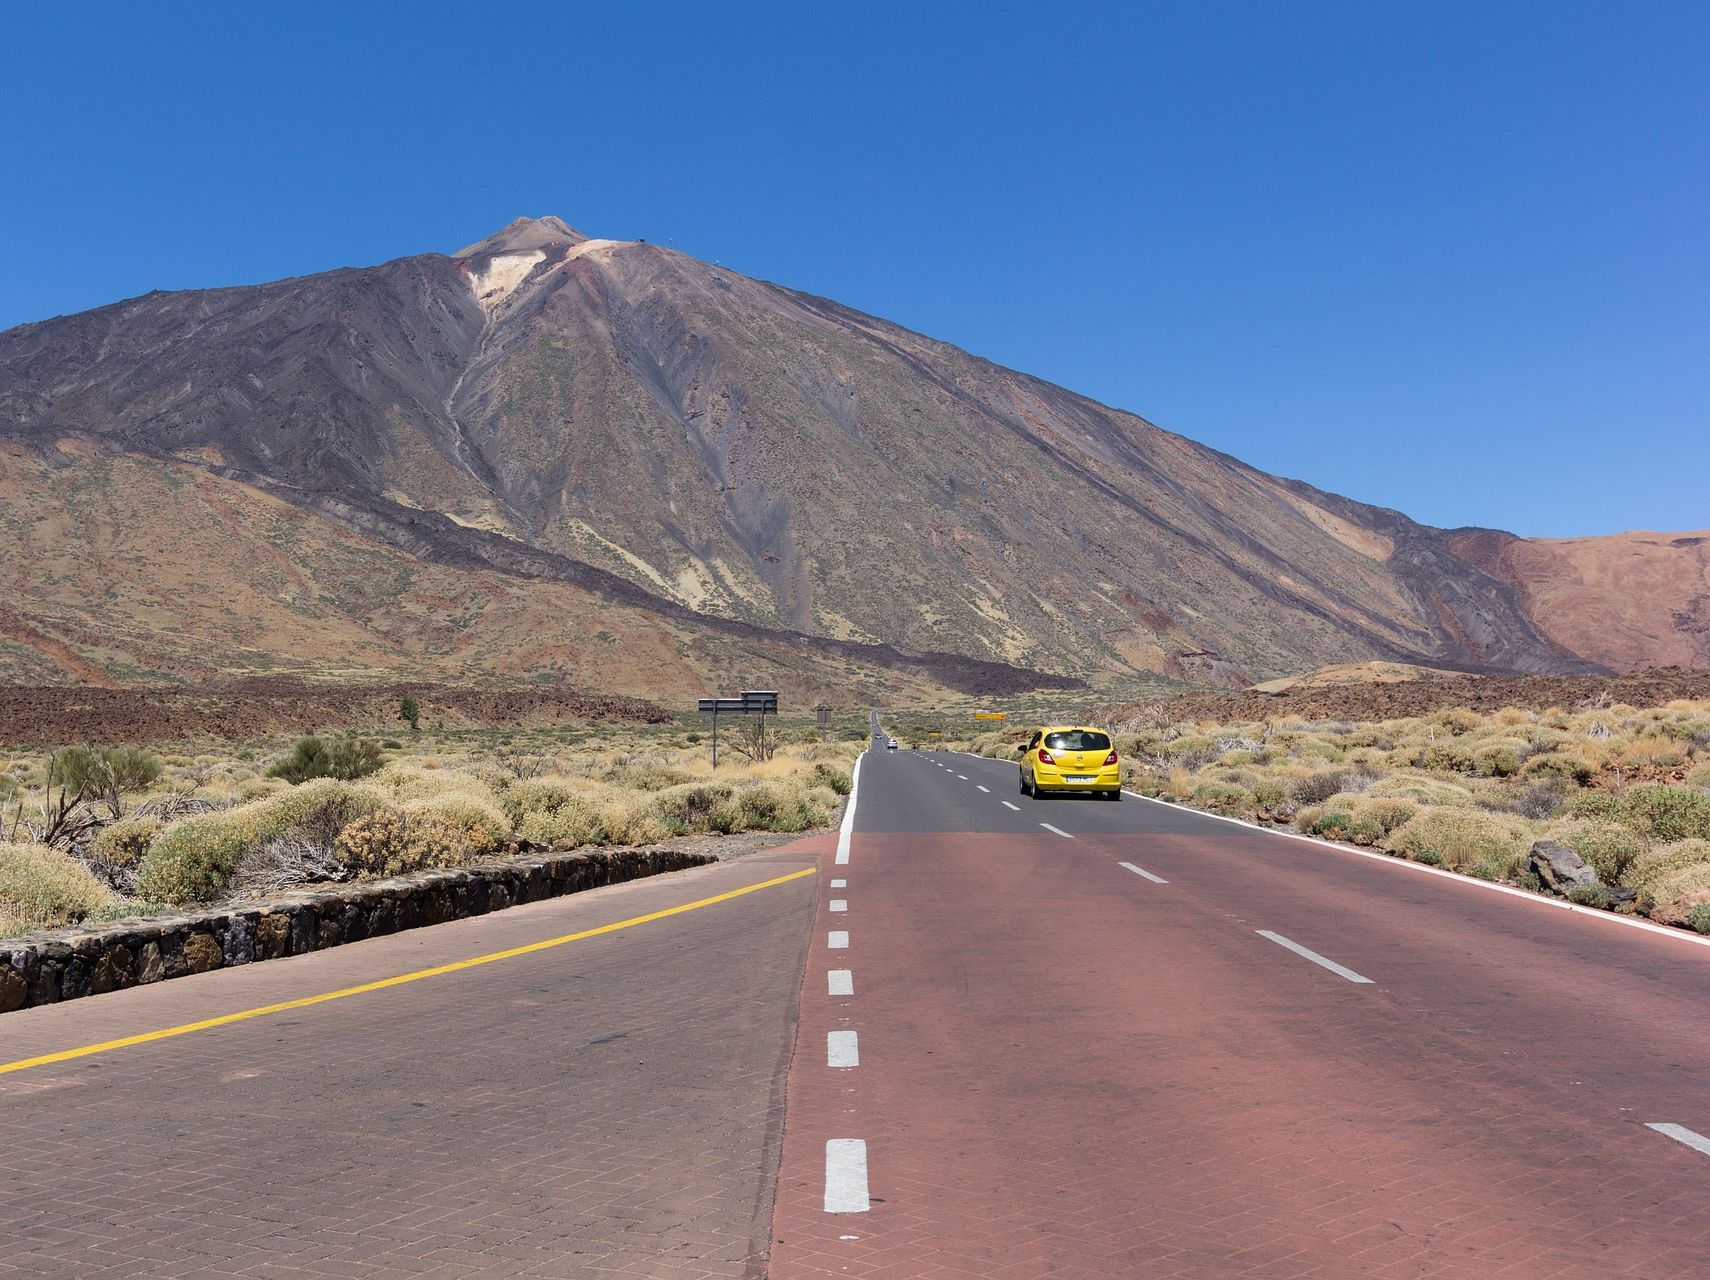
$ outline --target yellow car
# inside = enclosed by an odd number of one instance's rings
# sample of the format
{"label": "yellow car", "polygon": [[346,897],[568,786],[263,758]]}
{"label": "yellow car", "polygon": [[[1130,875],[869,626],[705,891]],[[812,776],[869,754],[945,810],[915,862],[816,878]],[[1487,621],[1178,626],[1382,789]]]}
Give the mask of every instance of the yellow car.
{"label": "yellow car", "polygon": [[1088,726],[1046,726],[1036,731],[1021,751],[1019,786],[1021,792],[1039,800],[1054,792],[1092,792],[1114,801],[1122,800],[1120,761],[1109,735],[1101,730]]}

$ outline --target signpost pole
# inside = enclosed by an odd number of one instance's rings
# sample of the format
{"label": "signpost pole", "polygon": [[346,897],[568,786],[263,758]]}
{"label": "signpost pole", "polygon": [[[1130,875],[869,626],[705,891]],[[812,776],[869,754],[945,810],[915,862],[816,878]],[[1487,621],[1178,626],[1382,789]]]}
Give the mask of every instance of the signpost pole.
{"label": "signpost pole", "polygon": [[712,738],[712,769],[716,770],[718,759],[718,714],[716,706],[713,711]]}

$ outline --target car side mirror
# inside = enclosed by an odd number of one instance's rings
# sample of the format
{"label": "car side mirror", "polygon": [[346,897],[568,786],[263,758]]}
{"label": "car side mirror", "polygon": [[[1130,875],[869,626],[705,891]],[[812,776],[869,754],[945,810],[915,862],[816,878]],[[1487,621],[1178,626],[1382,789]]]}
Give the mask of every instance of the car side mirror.
{"label": "car side mirror", "polygon": [[1025,755],[1027,751],[1027,746],[1024,743],[1016,748],[1018,755]]}

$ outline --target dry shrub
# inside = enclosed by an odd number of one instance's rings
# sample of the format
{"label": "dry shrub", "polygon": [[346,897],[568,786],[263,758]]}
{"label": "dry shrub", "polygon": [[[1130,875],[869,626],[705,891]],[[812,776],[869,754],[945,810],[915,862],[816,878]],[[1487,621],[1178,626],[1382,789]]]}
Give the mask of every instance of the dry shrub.
{"label": "dry shrub", "polygon": [[1644,898],[1658,900],[1663,898],[1674,877],[1697,867],[1710,864],[1710,840],[1692,839],[1655,847],[1638,855],[1624,872],[1621,882]]}
{"label": "dry shrub", "polygon": [[552,844],[573,847],[600,842],[605,838],[598,811],[586,804],[572,803],[549,810],[542,809],[524,813],[515,831],[519,837],[535,844]]}
{"label": "dry shrub", "polygon": [[86,855],[89,861],[111,874],[131,873],[138,867],[165,825],[160,818],[147,814],[124,819],[107,826],[90,845]]}
{"label": "dry shrub", "polygon": [[1292,788],[1293,799],[1303,805],[1320,804],[1345,789],[1345,785],[1349,780],[1349,771],[1340,769],[1319,770],[1294,781]]}
{"label": "dry shrub", "polygon": [[1383,848],[1418,860],[1422,854],[1432,854],[1448,869],[1497,880],[1516,874],[1535,837],[1531,828],[1522,820],[1468,808],[1434,806],[1423,808],[1418,814],[1382,839]]}
{"label": "dry shrub", "polygon": [[458,790],[431,797],[409,801],[402,810],[413,823],[440,828],[453,833],[467,855],[477,856],[491,852],[512,835],[512,824],[501,807],[473,792]]}
{"label": "dry shrub", "polygon": [[530,815],[552,815],[565,808],[575,806],[581,797],[590,790],[588,784],[571,780],[560,776],[544,776],[514,783],[504,794],[504,805],[514,821],[520,824]]}
{"label": "dry shrub", "polygon": [[1369,796],[1407,800],[1418,804],[1438,807],[1472,805],[1474,798],[1470,788],[1430,778],[1393,776],[1374,783],[1367,791]]}
{"label": "dry shrub", "polygon": [[1367,795],[1358,809],[1359,816],[1377,824],[1385,835],[1399,828],[1416,816],[1419,811],[1419,804],[1395,797],[1374,797]]}
{"label": "dry shrub", "polygon": [[331,779],[316,779],[281,794],[229,810],[189,817],[170,824],[158,835],[138,868],[138,890],[147,899],[174,904],[209,901],[220,895],[241,860],[270,840],[291,836],[327,847],[351,820],[377,807],[374,798],[363,786]]}
{"label": "dry shrub", "polygon": [[467,838],[465,832],[432,819],[390,809],[381,809],[353,820],[337,837],[332,848],[339,861],[356,874],[367,876],[391,876],[425,868],[455,866],[467,857]]}
{"label": "dry shrub", "polygon": [[36,844],[0,844],[0,909],[12,918],[8,928],[49,928],[81,922],[91,914],[113,906],[118,900],[113,891],[80,863],[63,852]]}

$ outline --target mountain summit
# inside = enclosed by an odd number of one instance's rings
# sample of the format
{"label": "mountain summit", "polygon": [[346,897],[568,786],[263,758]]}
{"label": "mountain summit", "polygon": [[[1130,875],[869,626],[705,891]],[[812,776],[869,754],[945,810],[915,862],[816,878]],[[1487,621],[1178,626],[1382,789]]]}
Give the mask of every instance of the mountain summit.
{"label": "mountain summit", "polygon": [[506,253],[514,253],[574,246],[590,239],[557,217],[549,215],[541,218],[519,217],[494,234],[459,251],[453,257],[463,259]]}
{"label": "mountain summit", "polygon": [[[647,616],[692,649],[702,633],[894,665],[917,653],[956,654],[987,672],[1039,671],[1086,679],[1153,673],[1192,680],[1241,681],[1372,659],[1469,670],[1580,671],[1666,659],[1710,663],[1710,572],[1702,536],[1646,542],[1645,591],[1602,590],[1596,627],[1561,615],[1580,565],[1606,576],[1617,561],[1596,538],[1530,555],[1528,541],[1482,530],[1445,531],[1259,470],[1125,413],[834,302],[752,279],[653,244],[592,239],[552,217],[520,220],[453,256],[434,254],[250,288],[159,294],[0,333],[0,437],[8,581],[22,585],[13,633],[83,636],[71,657],[112,671],[158,669],[173,593],[117,622],[100,600],[125,596],[123,560],[91,541],[75,562],[82,588],[45,599],[36,530],[65,526],[72,545],[113,526],[79,516],[118,498],[70,497],[79,482],[158,484],[161,493],[264,492],[312,518],[316,539],[338,530],[392,556],[481,582],[418,602],[409,664],[479,661],[500,670],[574,669],[591,680],[635,679]],[[286,571],[295,605],[373,629],[355,586],[330,586],[307,526],[266,554]],[[547,628],[525,624],[513,583],[568,583],[597,602]],[[172,533],[186,572],[233,556],[230,532],[185,513]],[[625,649],[605,653],[585,641],[615,609],[626,618]],[[244,650],[286,662],[278,641],[256,633]],[[107,534],[148,543],[158,529],[146,526]],[[404,643],[377,633],[364,653]]]}

